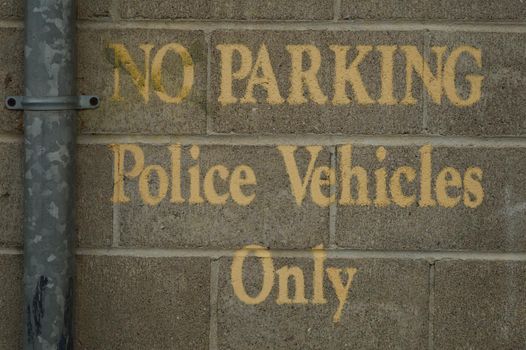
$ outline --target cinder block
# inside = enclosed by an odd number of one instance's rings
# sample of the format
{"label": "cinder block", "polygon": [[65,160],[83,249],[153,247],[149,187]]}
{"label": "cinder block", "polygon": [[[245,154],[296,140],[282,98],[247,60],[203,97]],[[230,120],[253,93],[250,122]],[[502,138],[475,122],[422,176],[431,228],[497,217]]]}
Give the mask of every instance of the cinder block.
{"label": "cinder block", "polygon": [[[0,31],[0,39],[2,43],[2,50],[0,50],[0,61],[3,63],[0,66],[0,81],[3,82],[0,86],[0,96],[2,96],[0,111],[0,132],[20,133],[22,130],[22,112],[9,110],[5,108],[3,99],[8,96],[12,96],[23,95],[23,75],[24,53],[24,40],[23,31],[19,29],[9,28],[2,28]],[[0,6],[0,13],[5,13],[1,8]]]}
{"label": "cinder block", "polygon": [[78,17],[82,19],[85,18],[99,18],[110,17],[110,13],[111,1],[99,0],[82,0],[78,2]]}
{"label": "cinder block", "polygon": [[[182,150],[181,170],[182,196],[185,203],[171,203],[171,180],[167,195],[159,204],[152,206],[145,203],[139,192],[137,177],[125,180],[125,193],[131,200],[127,203],[119,204],[121,245],[128,247],[211,247],[232,248],[257,243],[268,247],[291,248],[309,247],[327,242],[329,225],[329,207],[321,207],[306,198],[300,206],[295,201],[284,161],[277,147],[229,146],[203,146],[200,149],[199,163],[201,168],[201,196],[205,202],[198,204],[189,204],[190,181],[188,169],[197,163],[190,156],[190,146],[185,146]],[[225,166],[231,174],[238,165],[247,165],[253,169],[258,184],[242,188],[247,196],[255,192],[255,199],[247,205],[240,205],[230,196],[224,205],[211,204],[203,192],[202,182],[209,169],[218,164]],[[145,165],[161,165],[171,178],[171,165],[169,148],[165,146],[142,146],[145,157]],[[295,152],[300,176],[304,176],[310,157],[305,148],[300,148]],[[330,166],[330,156],[328,148],[320,152],[315,166]],[[216,174],[215,185],[217,192],[222,195],[229,192],[229,182],[221,180]],[[159,176],[151,176],[148,184],[153,194],[159,193]],[[124,165],[132,167],[134,162],[130,156]]]}
{"label": "cinder block", "polygon": [[245,0],[210,0],[211,17],[218,19],[263,19],[286,20],[311,20],[315,19],[322,20],[328,20],[333,18],[333,1],[329,0],[316,1],[312,0],[301,1],[295,0],[273,0],[269,1]]}
{"label": "cinder block", "polygon": [[[265,300],[255,305],[249,305],[241,301],[233,290],[231,271],[232,259],[220,259],[218,311],[218,348],[223,349],[407,349],[424,349],[427,345],[428,323],[428,263],[420,260],[389,260],[377,259],[337,260],[329,259],[324,262],[325,268],[336,267],[345,271],[350,267],[357,269],[338,323],[332,321],[340,303],[325,271],[323,279],[325,304],[313,304],[313,260],[308,258],[272,258],[274,270],[287,266],[297,266],[303,271],[307,304],[277,304],[279,281],[278,274],[274,275],[271,292]],[[261,258],[246,258],[243,267],[243,282],[246,293],[255,298],[262,290],[263,280]],[[294,298],[296,291],[292,277],[288,283],[290,287],[289,297]],[[348,274],[340,272],[343,283],[347,282]]]}
{"label": "cinder block", "polygon": [[[165,349],[178,348],[207,349],[209,329],[209,287],[210,275],[209,260],[200,258],[186,259],[169,258],[159,259],[115,257],[98,257],[82,256],[77,259],[76,310],[76,348],[81,349]],[[21,348],[23,332],[23,300],[22,279],[23,269],[21,256],[0,256],[0,327],[2,334],[0,341],[0,349],[14,349]]]}
{"label": "cinder block", "polygon": [[[353,147],[352,158],[352,166],[360,166],[368,170],[369,190],[371,205],[364,206],[354,205],[339,205],[337,211],[336,236],[338,245],[357,249],[404,250],[465,250],[488,251],[526,251],[526,217],[524,209],[526,198],[526,188],[523,180],[526,176],[525,149],[519,148],[434,147],[432,151],[431,182],[431,198],[434,202],[432,207],[420,202],[422,198],[421,183],[421,161],[420,146],[394,147],[386,147],[387,155],[385,162],[379,162],[375,155],[377,147]],[[437,201],[437,177],[444,167],[454,167],[462,178],[461,188],[448,188],[448,195],[452,197],[460,197],[458,204],[452,207],[445,207]],[[408,182],[402,177],[402,188],[406,196],[416,195],[416,201],[407,207],[402,207],[392,201],[391,180],[395,170],[403,166],[409,166],[415,170],[415,180]],[[483,191],[482,202],[474,208],[466,206],[463,197],[467,194],[471,199],[471,194],[466,192],[465,176],[469,167],[479,167],[482,172],[481,184]],[[374,171],[386,167],[388,195],[391,203],[385,207],[378,207],[374,205],[376,183]],[[357,198],[357,181],[353,179],[354,198]],[[341,153],[336,160],[341,162]]]}
{"label": "cinder block", "polygon": [[[477,68],[471,56],[464,53],[457,62],[456,71],[456,88],[459,95],[466,99],[472,89],[467,75],[474,74],[483,75],[481,100],[472,106],[460,108],[454,106],[446,98],[440,106],[428,102],[429,129],[431,133],[445,135],[486,135],[490,136],[507,135],[526,135],[526,118],[524,118],[524,109],[526,105],[526,97],[523,92],[526,88],[526,63],[524,59],[524,43],[526,39],[526,34],[520,33],[460,33],[432,32],[430,42],[431,46],[447,46],[456,43],[479,48],[481,52],[482,68]],[[522,9],[526,10],[526,4],[522,4]],[[505,5],[500,4],[497,6],[505,8]]]}
{"label": "cinder block", "polygon": [[[350,87],[347,85],[347,94],[351,100],[349,104],[338,105],[334,101],[335,53],[330,49],[330,45],[346,45],[352,48],[348,54],[348,63],[357,56],[356,45],[415,45],[423,55],[423,34],[419,32],[361,32],[317,31],[225,31],[213,33],[212,38],[211,91],[211,126],[213,131],[219,133],[243,133],[247,134],[266,133],[324,133],[337,134],[341,133],[364,134],[395,134],[418,133],[422,131],[422,84],[413,84],[413,94],[417,100],[414,105],[384,105],[374,102],[380,98],[381,90],[381,75],[380,54],[373,47],[359,66],[364,86],[373,104],[365,104],[365,99],[359,103]],[[259,86],[254,86],[254,97],[257,103],[239,103],[246,93],[248,79],[233,80],[232,88],[233,96],[239,100],[233,104],[220,100],[222,74],[221,70],[222,64],[221,53],[217,45],[242,44],[251,50],[254,63],[262,45],[266,45],[282,102],[275,104],[269,103],[266,90]],[[317,103],[305,92],[307,102],[298,104],[287,101],[290,95],[291,55],[287,50],[287,45],[314,45],[320,51],[321,63],[317,76],[320,89],[327,99],[324,104],[320,98]],[[405,93],[405,59],[399,50],[394,54],[393,87],[395,98],[401,99]],[[232,71],[238,71],[240,64],[240,56],[237,52],[233,57]],[[311,63],[304,53],[304,70]]]}
{"label": "cinder block", "polygon": [[5,19],[12,19],[21,18],[23,17],[24,7],[24,3],[23,1],[11,0],[5,0],[0,2],[0,18]]}
{"label": "cinder block", "polygon": [[79,258],[76,294],[77,301],[76,316],[76,348],[81,349],[208,349],[209,330],[210,272],[209,259],[199,258],[153,258],[83,256]]}
{"label": "cinder block", "polygon": [[[197,134],[204,133],[206,129],[206,47],[203,33],[199,31],[192,32],[153,30],[88,30],[79,33],[79,89],[82,94],[98,94],[102,100],[100,109],[80,112],[82,131],[88,133],[129,133],[152,134]],[[183,61],[176,51],[180,46],[166,46],[170,44],[181,44],[191,57],[194,69],[194,77],[192,87],[188,95],[179,103],[173,101],[163,102],[159,96],[160,92],[174,98],[181,95],[183,83]],[[141,92],[142,87],[146,85],[146,71],[144,67],[147,56],[145,52],[150,52],[150,65],[148,69],[151,73],[149,84],[148,103]],[[129,59],[124,56],[116,61],[116,44],[121,44],[129,54]],[[124,68],[135,64],[136,69],[132,75]],[[152,67],[155,62],[160,66],[160,78]],[[115,84],[115,67],[119,72],[120,84]],[[144,50],[140,48],[142,44],[154,46],[151,50],[143,46]],[[190,60],[185,56],[184,62],[190,67]],[[116,94],[116,85],[120,87],[120,94]],[[134,77],[138,83],[140,90],[134,82]],[[152,3],[148,3],[148,7],[152,7]]]}
{"label": "cinder block", "polygon": [[23,295],[22,274],[23,276],[22,256],[18,255],[0,255],[0,328],[1,332],[0,343],[0,349],[18,349],[22,347],[23,306]]}
{"label": "cinder block", "polygon": [[[111,198],[113,189],[111,150],[106,146],[84,145],[78,147],[77,157],[76,222],[78,244],[83,247],[93,247],[110,246],[112,241],[112,225],[113,219]],[[22,246],[23,238],[22,228],[23,224],[23,150],[21,144],[0,144],[0,211],[3,216],[0,222],[0,246],[15,247]]]}
{"label": "cinder block", "polygon": [[78,147],[77,158],[77,189],[76,196],[77,206],[76,214],[77,238],[79,246],[84,247],[92,247],[111,246],[112,242],[113,222],[113,206],[111,200],[113,188],[113,165],[112,153],[108,146],[102,145],[83,145]]}
{"label": "cinder block", "polygon": [[[86,18],[103,17],[109,17],[109,9],[112,1],[94,0],[78,0],[78,17],[82,19]],[[24,1],[12,0],[5,0],[0,2],[0,18],[5,19],[22,19],[24,16]]]}
{"label": "cinder block", "polygon": [[121,0],[120,3],[121,13],[121,17],[127,19],[137,18],[144,19],[189,19],[193,18],[198,19],[205,19],[209,17],[210,5],[208,0],[198,0],[190,2],[182,0],[169,1],[159,0],[155,0],[148,2],[137,0]]}
{"label": "cinder block", "polygon": [[22,225],[23,219],[22,215],[23,205],[23,195],[22,178],[23,174],[22,153],[22,149],[19,144],[3,143],[0,146],[0,211],[1,215],[0,224],[0,246],[14,247],[18,247],[22,245]]}
{"label": "cinder block", "polygon": [[434,343],[435,349],[519,349],[524,348],[526,341],[526,266],[525,262],[483,261],[441,261],[436,263],[435,278],[435,290],[433,320]]}
{"label": "cinder block", "polygon": [[239,20],[252,19],[265,19],[286,20],[333,19],[333,3],[329,0],[318,1],[310,0],[305,1],[275,0],[262,2],[254,0],[245,1],[237,0],[200,0],[189,3],[181,0],[171,1],[156,0],[148,4],[137,0],[121,1],[121,16],[127,19],[136,18],[145,19],[235,19]]}
{"label": "cinder block", "polygon": [[413,20],[457,20],[480,21],[509,21],[515,20],[522,21],[526,16],[526,5],[519,0],[509,0],[502,2],[497,2],[489,0],[477,0],[469,2],[462,2],[451,0],[441,1],[423,0],[425,1],[415,0],[402,2],[394,0],[383,1],[377,0],[342,0],[341,11],[341,15],[343,19],[371,19],[378,20],[387,19],[392,20],[396,19]]}

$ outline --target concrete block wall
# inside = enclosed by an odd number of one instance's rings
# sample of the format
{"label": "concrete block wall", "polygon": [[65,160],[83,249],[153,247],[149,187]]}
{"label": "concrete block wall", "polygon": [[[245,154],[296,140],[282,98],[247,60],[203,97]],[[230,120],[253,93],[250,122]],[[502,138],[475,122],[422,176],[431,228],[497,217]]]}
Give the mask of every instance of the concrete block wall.
{"label": "concrete block wall", "polygon": [[[79,0],[79,93],[101,95],[101,109],[80,113],[77,170],[77,216],[76,349],[526,349],[526,2],[521,0],[425,1],[329,0],[205,0],[95,1]],[[438,174],[446,166],[463,175],[475,166],[482,169],[483,201],[473,209],[465,204],[478,199],[452,185],[448,196],[465,200],[453,205],[425,205],[416,200],[408,205],[349,205],[340,199],[343,182],[327,179],[320,197],[334,195],[340,200],[317,204],[310,189],[298,205],[280,146],[298,146],[294,157],[300,174],[307,173],[312,155],[307,146],[322,146],[313,166],[340,169],[345,161],[346,145],[352,145],[352,163],[369,171],[371,201],[379,182],[372,172],[383,167],[390,176],[403,165],[416,169],[415,184],[424,181],[420,171],[423,146],[432,148],[433,189]],[[434,48],[446,46],[448,54],[460,45],[478,48],[482,54],[480,67],[468,54],[460,57],[456,66],[456,92],[466,100],[472,87],[466,76],[475,73],[483,77],[480,100],[468,107],[460,107],[444,96],[437,104],[419,76],[413,74],[413,104],[400,103],[407,91],[406,59],[399,50],[393,55],[394,104],[379,104],[382,72],[381,56],[370,54],[360,65],[361,76],[374,102],[361,104],[348,89],[350,104],[334,104],[334,54],[329,45],[369,45],[376,51],[380,45],[414,46],[436,74]],[[20,348],[22,336],[22,114],[0,109],[0,350]],[[267,103],[268,91],[258,86],[254,90],[255,103],[221,103],[222,59],[218,45],[245,45],[255,58],[263,43],[271,60],[282,103]],[[184,204],[165,198],[154,205],[146,204],[137,178],[125,176],[122,187],[130,201],[115,201],[118,145],[136,145],[143,151],[146,165],[157,165],[168,170],[173,166],[169,146],[180,145]],[[238,205],[231,196],[225,204],[189,203],[189,168],[198,162],[201,168],[201,182],[207,170],[220,163],[231,172],[241,164],[249,166],[257,176],[256,197],[247,205]],[[145,67],[143,43],[153,45],[151,60],[165,44],[178,43],[187,49],[193,61],[193,86],[181,103],[165,103],[155,93],[180,89],[183,60],[175,55],[162,60],[163,78],[151,83],[148,103],[142,96],[132,74],[117,63],[111,44],[123,44],[141,73]],[[23,83],[23,7],[19,0],[0,1],[0,96],[21,94]],[[234,261],[241,248],[255,244],[272,259],[246,258],[242,272],[243,285],[249,295],[256,296],[265,284],[263,262],[272,263],[274,269],[297,267],[303,272],[306,303],[280,303],[277,272],[265,300],[254,306],[241,301],[232,281]],[[288,103],[292,66],[287,45],[313,45],[320,51],[321,63],[317,77],[320,91],[327,95],[327,102]],[[327,269],[317,281],[315,257],[322,250],[326,256],[324,268],[357,269],[344,304]],[[162,192],[163,181],[154,175],[145,181],[153,194]],[[241,99],[246,93],[246,80],[233,81],[232,94]],[[120,69],[120,100],[115,98],[115,69]],[[229,192],[228,182],[216,180],[217,193]],[[320,286],[327,302],[316,302],[315,290]],[[302,287],[289,281],[291,298]],[[417,187],[403,187],[405,193],[413,191],[422,200]],[[129,168],[134,162],[130,153],[123,159]],[[232,66],[239,70],[240,56],[236,55]],[[341,306],[338,323],[333,319]]]}

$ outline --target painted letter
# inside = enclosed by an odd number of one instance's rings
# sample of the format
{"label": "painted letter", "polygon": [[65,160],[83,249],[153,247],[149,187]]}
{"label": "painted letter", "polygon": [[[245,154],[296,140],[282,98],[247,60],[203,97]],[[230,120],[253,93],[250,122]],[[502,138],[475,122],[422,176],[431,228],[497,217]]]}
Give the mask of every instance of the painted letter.
{"label": "painted letter", "polygon": [[198,160],[200,155],[200,149],[198,145],[193,145],[190,150],[191,157],[198,162],[197,164],[189,168],[188,172],[190,176],[190,191],[189,204],[200,204],[204,202],[204,200],[201,196],[200,185],[200,166]]}
{"label": "painted letter", "polygon": [[[375,207],[387,207],[390,203],[390,201],[387,192],[387,172],[385,167],[382,167],[374,172],[375,176],[376,186],[376,196],[374,201]],[[387,155],[387,150],[383,147],[378,147],[376,154],[378,161],[383,162]]]}
{"label": "painted letter", "polygon": [[222,180],[227,180],[229,173],[228,169],[222,165],[216,165],[209,169],[205,177],[204,182],[204,193],[209,203],[216,205],[220,205],[226,203],[229,197],[229,193],[227,193],[220,195],[216,192],[214,181],[215,174],[217,173]]}
{"label": "painted letter", "polygon": [[465,206],[471,208],[475,208],[482,204],[484,196],[484,191],[481,182],[483,177],[483,173],[481,169],[477,167],[471,167],[466,170],[464,177],[464,202]]}
{"label": "painted letter", "polygon": [[114,92],[112,98],[115,101],[122,101],[123,99],[120,93],[120,68],[122,67],[129,75],[142,96],[145,102],[148,103],[149,99],[150,61],[150,54],[154,46],[150,44],[144,44],[139,46],[144,53],[144,74],[142,74],[123,44],[110,44],[109,48],[114,50]]}
{"label": "painted letter", "polygon": [[421,164],[420,171],[420,194],[419,207],[432,207],[436,205],[436,201],[432,197],[432,145],[425,145],[420,148],[420,160]]}
{"label": "painted letter", "polygon": [[[366,170],[362,167],[358,166],[352,167],[352,145],[345,145],[340,147],[340,159],[341,181],[341,190],[340,205],[355,205],[366,206],[371,204],[371,200],[369,199],[368,186],[368,178]],[[358,198],[355,200],[352,195],[352,189],[353,177],[357,182],[357,186]]]}
{"label": "painted letter", "polygon": [[[271,253],[263,247],[256,245],[249,245],[236,252],[234,256],[231,268],[231,282],[235,295],[243,302],[250,305],[254,305],[259,304],[266,300],[272,289],[274,282],[274,268],[272,260]],[[245,259],[249,253],[253,253],[256,257],[260,258],[263,269],[263,282],[260,293],[256,297],[251,297],[246,291],[243,280],[243,264]]]}
{"label": "painted letter", "polygon": [[314,263],[313,282],[313,295],[312,304],[326,304],[327,302],[324,296],[324,263],[326,258],[326,254],[323,249],[323,245],[319,245],[313,248]]}
{"label": "painted letter", "polygon": [[[161,166],[157,165],[150,165],[144,169],[140,176],[139,181],[139,192],[144,202],[150,206],[154,206],[158,204],[163,200],[167,193],[168,189],[168,176],[165,170]],[[149,185],[150,175],[154,172],[157,174],[159,182],[159,187],[158,194],[155,196],[150,193],[150,189]]]}
{"label": "painted letter", "polygon": [[172,187],[170,203],[184,203],[185,201],[182,196],[181,181],[181,145],[172,145],[168,147],[171,153],[172,177]]}
{"label": "painted letter", "polygon": [[432,47],[431,50],[435,53],[436,59],[436,75],[433,75],[428,64],[420,54],[415,46],[401,46],[400,48],[405,55],[406,59],[406,94],[401,104],[412,105],[416,104],[416,101],[412,94],[413,70],[421,77],[424,86],[435,104],[441,104],[442,92],[442,85],[443,57],[447,47]]}
{"label": "painted letter", "polygon": [[330,191],[330,185],[334,186],[336,182],[336,175],[335,170],[326,166],[322,166],[315,169],[312,177],[311,186],[311,196],[314,203],[322,207],[326,207],[335,202],[336,198],[336,194],[331,194],[327,197],[322,190],[322,187],[326,187],[329,193]]}
{"label": "painted letter", "polygon": [[350,104],[351,102],[347,95],[346,90],[347,82],[349,82],[354,92],[355,97],[358,104],[373,104],[374,100],[369,96],[363,81],[358,67],[372,50],[372,46],[357,46],[358,53],[356,57],[347,68],[347,54],[351,46],[345,46],[331,45],[330,48],[335,54],[335,66],[334,89],[334,93],[333,104],[338,105],[343,105]]}
{"label": "painted letter", "polygon": [[454,197],[449,196],[448,189],[451,187],[457,189],[462,189],[462,179],[460,173],[455,169],[451,167],[445,167],[438,175],[436,181],[436,190],[437,200],[440,205],[447,208],[451,208],[455,206],[459,203],[461,199],[461,195],[453,196]]}
{"label": "painted letter", "polygon": [[312,177],[314,170],[314,166],[318,156],[322,148],[321,146],[308,146],[306,148],[310,154],[310,158],[307,170],[302,181],[294,156],[297,146],[278,146],[278,148],[281,153],[285,163],[291,186],[297,205],[301,205],[306,195],[308,185]]}
{"label": "painted letter", "polygon": [[401,177],[404,176],[408,182],[413,182],[416,177],[416,172],[412,167],[404,166],[397,169],[391,178],[390,184],[390,188],[393,202],[402,207],[407,207],[413,204],[416,200],[416,195],[412,195],[408,196],[403,193],[401,182]]}
{"label": "painted letter", "polygon": [[[155,92],[163,102],[175,104],[179,104],[190,94],[194,80],[194,66],[192,58],[190,54],[185,47],[176,43],[172,43],[161,48],[156,55],[152,63],[152,80]],[[177,95],[171,96],[167,94],[163,85],[162,84],[162,66],[165,55],[170,50],[174,51],[181,59],[183,66],[183,80],[181,89]]]}
{"label": "painted letter", "polygon": [[[113,203],[126,203],[130,201],[129,197],[125,195],[124,188],[124,181],[126,177],[134,178],[140,175],[144,167],[144,154],[142,150],[139,146],[130,144],[121,144],[117,145],[110,145],[114,153],[114,188]],[[129,171],[125,171],[125,166],[126,152],[130,152],[133,157],[134,161],[134,167]]]}
{"label": "painted letter", "polygon": [[[285,304],[306,304],[309,302],[305,297],[304,285],[305,285],[303,272],[298,266],[290,267],[286,266],[276,271],[279,276],[279,282],[278,297],[276,302],[280,305]],[[292,277],[294,281],[295,289],[295,294],[294,299],[290,299],[289,294],[288,282],[290,277]]]}
{"label": "painted letter", "polygon": [[482,63],[481,50],[468,46],[462,46],[457,48],[451,53],[446,62],[444,70],[444,87],[446,95],[453,104],[458,107],[465,107],[470,106],[478,102],[481,97],[481,91],[482,83],[484,76],[471,74],[466,75],[466,80],[470,83],[471,87],[469,96],[465,99],[462,99],[457,93],[455,82],[456,68],[457,63],[462,53],[467,53],[473,57],[478,68],[482,68]]}
{"label": "painted letter", "polygon": [[[287,45],[287,50],[291,56],[291,72],[290,81],[291,83],[290,92],[287,102],[292,105],[302,104],[308,102],[304,95],[304,87],[307,87],[311,100],[318,104],[324,104],[327,102],[327,98],[323,93],[320,88],[317,75],[321,65],[321,55],[319,49],[313,45]],[[310,57],[310,66],[307,70],[303,71],[303,56],[305,52]]]}
{"label": "painted letter", "polygon": [[257,184],[255,172],[249,166],[245,165],[240,165],[234,169],[231,177],[230,186],[230,191],[232,198],[236,203],[240,205],[245,206],[249,205],[255,198],[256,194],[245,195],[240,187],[247,185],[255,185]]}
{"label": "painted letter", "polygon": [[270,60],[268,51],[265,45],[263,44],[260,49],[247,85],[245,96],[241,99],[240,103],[255,104],[257,101],[253,95],[255,86],[259,85],[267,91],[267,103],[272,104],[282,104],[284,101],[280,94],[276,79]]}
{"label": "painted letter", "polygon": [[[220,95],[218,100],[222,105],[226,105],[236,103],[239,99],[233,95],[233,79],[238,80],[245,79],[250,73],[252,65],[252,53],[245,45],[239,44],[232,44],[226,45],[218,45],[217,48],[221,53],[221,72]],[[233,56],[234,52],[239,53],[241,59],[239,71],[234,72],[232,71],[233,67]]]}
{"label": "painted letter", "polygon": [[378,103],[382,105],[394,105],[398,103],[394,96],[393,90],[393,76],[394,54],[398,46],[388,46],[380,45],[375,48],[381,53],[381,95],[379,99],[378,98]]}
{"label": "painted letter", "polygon": [[347,300],[349,291],[354,277],[358,269],[352,268],[347,268],[346,271],[348,276],[346,285],[343,284],[341,276],[342,269],[336,268],[327,268],[328,277],[331,282],[336,294],[339,301],[339,305],[333,317],[333,322],[339,322],[342,314],[343,309]]}

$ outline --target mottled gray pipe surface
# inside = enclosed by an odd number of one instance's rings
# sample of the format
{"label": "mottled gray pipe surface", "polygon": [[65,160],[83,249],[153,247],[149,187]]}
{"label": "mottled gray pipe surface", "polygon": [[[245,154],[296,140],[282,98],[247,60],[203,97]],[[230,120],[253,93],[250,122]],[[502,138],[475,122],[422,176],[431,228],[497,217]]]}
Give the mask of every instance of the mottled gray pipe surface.
{"label": "mottled gray pipe surface", "polygon": [[[72,349],[72,307],[74,275],[74,246],[75,242],[74,211],[74,187],[76,111],[26,111],[24,117],[25,141],[25,217],[24,222],[25,248],[25,324],[24,349]],[[75,0],[26,0],[25,95],[32,97],[59,96],[73,96],[77,94],[75,83]]]}

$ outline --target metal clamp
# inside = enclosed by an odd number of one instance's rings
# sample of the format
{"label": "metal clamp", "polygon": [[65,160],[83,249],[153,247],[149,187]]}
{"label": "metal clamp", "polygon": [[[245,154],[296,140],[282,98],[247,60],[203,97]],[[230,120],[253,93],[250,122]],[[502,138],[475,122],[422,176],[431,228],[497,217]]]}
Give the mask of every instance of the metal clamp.
{"label": "metal clamp", "polygon": [[5,104],[6,108],[12,110],[50,111],[67,110],[75,110],[94,109],[98,108],[100,104],[100,100],[98,96],[87,96],[83,95],[81,96],[67,96],[45,97],[10,96],[6,97]]}

